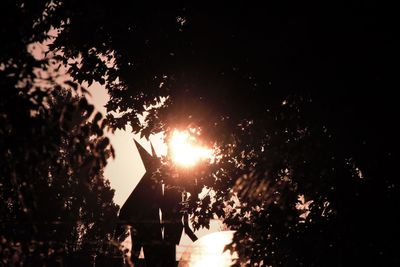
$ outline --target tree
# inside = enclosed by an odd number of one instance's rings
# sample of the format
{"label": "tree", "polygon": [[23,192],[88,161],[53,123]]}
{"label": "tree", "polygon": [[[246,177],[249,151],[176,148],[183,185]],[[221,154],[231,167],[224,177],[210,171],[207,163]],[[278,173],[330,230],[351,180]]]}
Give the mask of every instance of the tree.
{"label": "tree", "polygon": [[[167,136],[176,128],[197,128],[204,141],[218,150],[216,163],[203,166],[191,175],[198,185],[193,187],[188,209],[194,216],[195,227],[206,226],[210,218],[216,214],[237,231],[236,248],[253,265],[286,265],[328,266],[383,263],[394,265],[399,262],[392,243],[398,235],[393,212],[399,208],[398,183],[392,173],[395,156],[393,149],[396,140],[390,125],[394,122],[395,99],[389,90],[394,85],[393,58],[395,47],[392,37],[394,14],[377,2],[337,4],[299,3],[288,6],[280,3],[254,4],[182,3],[140,4],[131,9],[121,2],[77,1],[52,1],[56,7],[43,25],[63,29],[50,49],[63,52],[61,58],[68,66],[68,59],[80,57],[80,64],[70,64],[70,73],[76,82],[105,82],[111,98],[107,105],[109,125],[117,130],[128,125],[145,136],[164,130]],[[204,186],[212,188],[216,195],[199,200],[196,193]],[[164,178],[177,171],[166,164],[160,172]],[[231,200],[233,187],[240,201],[240,208]],[[148,111],[145,124],[141,124],[137,115]],[[156,106],[162,99],[165,105]]]}
{"label": "tree", "polygon": [[87,102],[85,89],[60,71],[60,64],[53,53],[41,58],[31,53],[31,46],[50,39],[48,32],[43,32],[39,22],[47,16],[43,10],[51,11],[51,5],[46,5],[45,1],[31,5],[29,3],[6,1],[2,3],[1,34],[8,37],[1,43],[0,66],[0,85],[2,90],[0,101],[0,232],[1,241],[0,256],[3,266],[35,266],[68,264],[67,257],[82,249],[90,249],[95,253],[101,253],[102,246],[112,240],[113,224],[116,219],[117,207],[112,200],[114,192],[102,175],[106,160],[113,152],[108,139],[103,133],[105,125],[99,113],[94,112],[94,107]]}

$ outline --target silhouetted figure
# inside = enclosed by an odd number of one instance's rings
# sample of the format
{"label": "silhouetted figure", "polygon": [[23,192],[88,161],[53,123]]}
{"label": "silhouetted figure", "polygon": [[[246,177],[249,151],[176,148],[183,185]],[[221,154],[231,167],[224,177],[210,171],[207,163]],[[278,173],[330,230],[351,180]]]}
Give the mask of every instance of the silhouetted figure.
{"label": "silhouetted figure", "polygon": [[[132,242],[131,257],[133,262],[137,262],[142,246],[147,267],[160,266],[175,266],[176,245],[179,244],[183,229],[185,223],[185,231],[192,240],[198,239],[188,227],[187,216],[184,216],[186,222],[182,224],[182,214],[180,211],[180,204],[182,201],[182,193],[176,188],[167,187],[163,188],[162,184],[156,182],[152,177],[153,173],[159,165],[160,161],[157,157],[153,147],[151,144],[152,156],[135,140],[135,144],[145,167],[146,172],[142,178],[120,210],[119,218],[122,223],[131,226],[131,238]],[[160,210],[162,213],[162,222],[160,218]]]}

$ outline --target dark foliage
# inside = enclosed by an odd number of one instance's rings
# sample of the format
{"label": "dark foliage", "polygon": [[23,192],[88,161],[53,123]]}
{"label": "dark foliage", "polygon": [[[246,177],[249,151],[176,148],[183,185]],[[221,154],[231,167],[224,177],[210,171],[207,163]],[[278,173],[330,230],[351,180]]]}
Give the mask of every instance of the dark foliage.
{"label": "dark foliage", "polygon": [[51,53],[46,56],[33,56],[31,48],[51,39],[46,28],[41,29],[41,21],[46,19],[45,2],[32,4],[21,1],[2,1],[1,6],[2,15],[0,20],[2,40],[0,47],[0,196],[0,266],[68,266],[68,260],[81,250],[88,254],[104,254],[111,251],[112,234],[116,218],[117,207],[112,200],[114,193],[102,174],[102,170],[112,152],[109,141],[103,134],[104,126],[100,114],[94,114],[94,107],[87,102],[85,90],[61,71],[56,57]]}
{"label": "dark foliage", "polygon": [[[169,177],[168,183],[179,184],[186,175],[186,188],[192,193],[186,208],[193,214],[195,227],[206,226],[215,213],[237,232],[236,248],[250,265],[307,266],[398,265],[400,259],[396,253],[399,234],[395,213],[399,208],[399,184],[395,167],[397,137],[394,128],[396,99],[391,91],[395,85],[396,43],[394,36],[394,14],[390,8],[376,1],[339,3],[299,2],[295,4],[280,2],[230,4],[199,2],[195,4],[172,2],[129,5],[124,2],[92,1],[52,1],[55,7],[42,25],[48,29],[51,25],[62,30],[50,49],[62,52],[58,59],[68,65],[70,58],[81,58],[81,63],[70,63],[69,72],[77,83],[84,81],[106,83],[111,99],[107,105],[108,112],[118,112],[118,116],[108,115],[106,120],[115,130],[131,124],[134,131],[146,136],[163,130],[168,136],[173,129],[198,128],[205,143],[218,149],[218,156],[215,164],[206,164],[189,173],[183,173],[169,164],[160,169],[161,178]],[[197,194],[205,186],[213,188],[216,194],[199,200]],[[147,110],[148,114],[144,125],[140,123],[137,115]],[[163,106],[150,108],[163,98],[167,97]],[[240,204],[231,201],[235,192]]]}

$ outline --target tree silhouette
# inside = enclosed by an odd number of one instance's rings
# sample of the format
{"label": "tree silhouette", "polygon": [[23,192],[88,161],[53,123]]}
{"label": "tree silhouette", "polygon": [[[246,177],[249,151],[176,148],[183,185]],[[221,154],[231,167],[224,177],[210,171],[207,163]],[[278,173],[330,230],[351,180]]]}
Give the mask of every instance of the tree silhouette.
{"label": "tree silhouette", "polygon": [[[94,112],[94,107],[87,102],[85,89],[58,70],[59,63],[55,56],[50,54],[41,58],[35,57],[30,50],[30,46],[50,39],[50,36],[34,25],[44,17],[45,2],[30,6],[29,3],[6,1],[2,3],[1,35],[5,37],[0,46],[0,84],[1,88],[0,109],[0,240],[0,257],[2,266],[59,266],[68,265],[68,259],[80,250],[100,254],[111,240],[118,207],[112,201],[114,192],[101,173],[107,159],[113,152],[108,139],[103,133],[105,125],[99,113]],[[83,258],[79,261],[83,264]]]}
{"label": "tree silhouette", "polygon": [[[111,98],[107,106],[107,121],[112,128],[120,129],[128,125],[145,136],[164,130],[167,136],[175,129],[197,128],[206,144],[217,149],[217,161],[212,164],[205,163],[188,175],[192,178],[185,186],[191,193],[187,208],[192,215],[194,227],[206,226],[215,214],[237,231],[235,247],[250,265],[305,266],[379,265],[393,266],[399,263],[394,243],[399,233],[394,215],[399,206],[398,182],[394,171],[396,136],[392,128],[395,117],[395,98],[390,91],[394,84],[395,49],[394,32],[394,13],[376,1],[327,4],[311,2],[291,4],[270,2],[261,4],[234,3],[230,4],[200,2],[191,4],[178,2],[138,4],[131,9],[122,2],[88,1],[52,1],[53,8],[40,24],[46,31],[52,26],[61,30],[51,48],[68,67],[75,82],[105,82]],[[172,164],[164,164],[158,176],[173,184],[180,184],[179,173]],[[215,195],[199,199],[197,194],[205,186],[213,188]],[[145,124],[141,124],[137,115],[148,111]],[[235,194],[240,204],[232,200]],[[162,99],[165,104],[156,106]]]}

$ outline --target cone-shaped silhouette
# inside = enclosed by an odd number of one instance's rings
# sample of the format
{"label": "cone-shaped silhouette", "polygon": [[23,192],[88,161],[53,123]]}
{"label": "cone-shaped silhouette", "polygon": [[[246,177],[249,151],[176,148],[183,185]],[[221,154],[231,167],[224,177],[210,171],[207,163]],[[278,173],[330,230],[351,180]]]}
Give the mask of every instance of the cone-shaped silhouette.
{"label": "cone-shaped silhouette", "polygon": [[[184,225],[182,222],[182,215],[180,211],[180,204],[182,200],[182,193],[176,188],[170,188],[166,187],[163,193],[161,184],[157,183],[152,177],[153,173],[160,165],[160,161],[152,144],[151,145],[152,156],[135,140],[134,140],[140,156],[144,165],[146,172],[127,200],[121,208],[119,217],[122,224],[129,225],[132,227],[131,233],[132,243],[132,248],[131,253],[133,262],[137,261],[141,248],[143,247],[146,264],[148,266],[175,266],[175,248],[179,243]],[[185,224],[185,231],[193,241],[197,238],[190,229],[188,225],[188,216],[184,216]],[[159,213],[161,209],[163,222],[161,223]],[[162,237],[162,228],[165,234]]]}
{"label": "cone-shaped silhouette", "polygon": [[139,255],[141,248],[143,247],[147,266],[162,266],[162,257],[160,257],[162,240],[161,229],[161,225],[159,213],[162,195],[161,185],[152,179],[153,172],[158,166],[159,162],[158,158],[151,155],[135,140],[135,144],[146,170],[146,172],[142,178],[121,208],[119,217],[122,222],[132,227],[131,233],[132,245],[131,255],[133,260],[136,261]]}

